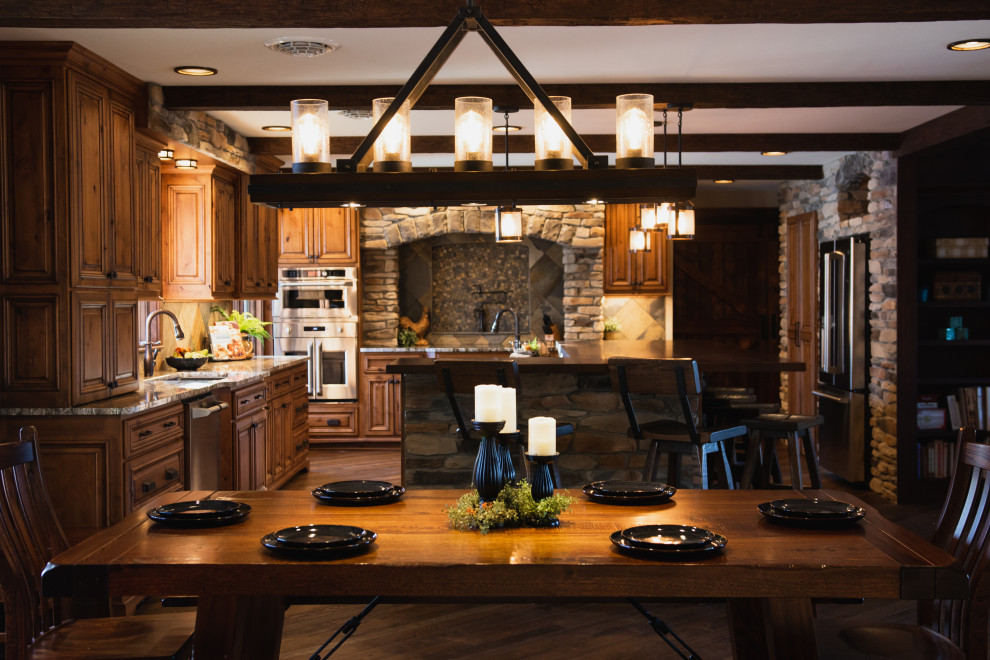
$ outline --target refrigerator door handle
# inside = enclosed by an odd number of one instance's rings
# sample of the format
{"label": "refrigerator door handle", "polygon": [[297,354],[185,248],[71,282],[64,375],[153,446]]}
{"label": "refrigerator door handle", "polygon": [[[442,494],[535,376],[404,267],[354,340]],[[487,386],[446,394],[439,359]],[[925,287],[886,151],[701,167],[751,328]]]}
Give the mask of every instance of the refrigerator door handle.
{"label": "refrigerator door handle", "polygon": [[817,396],[839,403],[849,403],[849,396],[838,396],[816,390],[812,390],[812,395]]}
{"label": "refrigerator door handle", "polygon": [[830,373],[831,357],[833,348],[832,335],[833,319],[832,314],[833,310],[832,297],[832,253],[828,252],[823,255],[822,291],[823,297],[821,339],[821,372]]}
{"label": "refrigerator door handle", "polygon": [[847,322],[846,309],[845,254],[838,251],[824,254],[824,273],[822,347],[821,364],[823,373],[838,374],[845,372],[845,360],[846,344],[845,327]]}

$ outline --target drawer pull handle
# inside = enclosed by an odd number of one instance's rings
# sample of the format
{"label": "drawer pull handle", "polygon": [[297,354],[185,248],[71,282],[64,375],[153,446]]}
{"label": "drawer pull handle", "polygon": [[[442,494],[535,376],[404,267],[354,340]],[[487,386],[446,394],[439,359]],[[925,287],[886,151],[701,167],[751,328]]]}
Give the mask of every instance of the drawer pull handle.
{"label": "drawer pull handle", "polygon": [[139,432],[137,435],[139,437],[145,437],[149,435],[153,434],[153,430],[150,429]]}
{"label": "drawer pull handle", "polygon": [[245,399],[240,401],[239,400],[240,405],[245,405],[249,403],[250,403],[250,399]]}
{"label": "drawer pull handle", "polygon": [[178,478],[179,474],[178,470],[170,467],[165,470],[165,476],[166,480],[173,480]]}
{"label": "drawer pull handle", "polygon": [[142,487],[142,491],[146,493],[153,491],[156,487],[156,481],[147,481],[143,482]]}
{"label": "drawer pull handle", "polygon": [[295,451],[299,452],[300,451],[303,449],[304,445],[301,443],[300,443],[295,446]]}
{"label": "drawer pull handle", "polygon": [[341,420],[339,419],[330,419],[326,420],[326,425],[332,427],[340,426],[341,424]]}
{"label": "drawer pull handle", "polygon": [[265,395],[263,394],[258,394],[254,396],[254,399],[257,400],[264,398]]}
{"label": "drawer pull handle", "polygon": [[176,425],[178,423],[175,421],[170,421],[163,424],[163,428],[169,428]]}
{"label": "drawer pull handle", "polygon": [[291,404],[287,403],[284,403],[280,406],[284,409],[289,407],[288,406]]}

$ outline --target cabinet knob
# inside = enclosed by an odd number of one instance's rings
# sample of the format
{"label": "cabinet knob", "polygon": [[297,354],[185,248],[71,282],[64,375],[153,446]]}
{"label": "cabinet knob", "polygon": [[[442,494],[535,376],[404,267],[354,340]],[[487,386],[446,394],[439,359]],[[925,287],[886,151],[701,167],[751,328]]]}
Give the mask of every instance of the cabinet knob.
{"label": "cabinet knob", "polygon": [[231,285],[231,281],[230,280],[226,280],[222,283],[226,286],[230,286]]}
{"label": "cabinet knob", "polygon": [[170,467],[165,470],[165,476],[166,480],[174,480],[178,478],[179,474],[178,470]]}
{"label": "cabinet knob", "polygon": [[146,493],[153,491],[156,487],[156,482],[149,480],[142,483],[142,491]]}
{"label": "cabinet knob", "polygon": [[250,428],[254,429],[258,428],[259,424],[255,422],[251,424]]}
{"label": "cabinet knob", "polygon": [[259,286],[259,287],[263,285],[263,283],[259,281],[256,281],[255,284],[255,286]]}

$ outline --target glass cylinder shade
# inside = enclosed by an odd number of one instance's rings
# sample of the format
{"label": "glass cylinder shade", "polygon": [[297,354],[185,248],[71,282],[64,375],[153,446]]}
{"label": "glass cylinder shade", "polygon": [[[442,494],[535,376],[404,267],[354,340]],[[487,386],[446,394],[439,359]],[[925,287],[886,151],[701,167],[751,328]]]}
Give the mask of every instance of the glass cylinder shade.
{"label": "glass cylinder shade", "polygon": [[649,94],[628,94],[618,96],[616,100],[616,168],[652,168],[655,164],[654,151],[653,96]]}
{"label": "glass cylinder shade", "polygon": [[314,99],[291,100],[292,129],[293,173],[331,172],[329,137],[329,110],[327,101]]}
{"label": "glass cylinder shade", "polygon": [[[374,143],[374,155],[373,172],[408,172],[412,170],[411,159],[411,145],[410,104],[407,99],[397,110]],[[395,98],[379,98],[373,100],[373,119],[376,124],[381,117],[392,103]]]}
{"label": "glass cylinder shade", "polygon": [[655,231],[657,228],[657,205],[654,203],[640,204],[640,214],[639,229],[646,231]]}
{"label": "glass cylinder shade", "polygon": [[651,232],[643,230],[637,227],[630,228],[629,243],[629,250],[631,253],[644,252],[651,252],[651,241],[650,236]]}
{"label": "glass cylinder shade", "polygon": [[[540,103],[536,103],[534,110],[535,118],[534,122],[535,132],[535,170],[556,170],[573,169],[572,144],[556,121]],[[551,96],[550,99],[568,122],[571,122],[571,98],[564,96]]]}
{"label": "glass cylinder shade", "polygon": [[689,240],[694,238],[695,230],[695,210],[690,203],[686,203],[677,205],[668,237],[673,240]]}
{"label": "glass cylinder shade", "polygon": [[455,99],[455,171],[489,171],[493,170],[492,159],[492,100],[484,97],[460,97]]}
{"label": "glass cylinder shade", "polygon": [[668,202],[664,202],[657,205],[656,218],[656,230],[665,229],[672,225],[675,216],[675,212],[672,204]]}
{"label": "glass cylinder shade", "polygon": [[512,206],[506,207],[499,206],[496,211],[495,238],[497,242],[517,242],[522,240],[522,213],[520,209]]}

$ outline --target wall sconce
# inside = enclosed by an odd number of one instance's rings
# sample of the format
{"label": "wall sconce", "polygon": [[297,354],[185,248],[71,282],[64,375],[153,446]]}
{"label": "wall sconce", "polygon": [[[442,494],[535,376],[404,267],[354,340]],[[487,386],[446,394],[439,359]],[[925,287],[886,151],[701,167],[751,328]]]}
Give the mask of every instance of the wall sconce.
{"label": "wall sconce", "polygon": [[668,238],[672,240],[689,240],[694,238],[695,232],[695,210],[693,206],[690,202],[683,202],[675,205],[674,214],[671,218],[673,222],[669,226]]}
{"label": "wall sconce", "polygon": [[484,97],[460,97],[455,99],[455,171],[461,172],[472,171],[492,171],[492,100]]}
{"label": "wall sconce", "polygon": [[198,163],[196,159],[176,159],[174,162],[174,167],[177,169],[197,169]]}
{"label": "wall sconce", "polygon": [[[535,119],[534,123],[535,133],[535,170],[568,170],[573,169],[572,145],[556,121],[538,101],[534,107]],[[571,98],[564,96],[551,96],[550,99],[569,123],[571,120]]]}
{"label": "wall sconce", "polygon": [[652,232],[644,230],[638,227],[630,227],[629,244],[629,253],[647,252],[651,252],[651,239],[650,237]]}
{"label": "wall sconce", "polygon": [[616,167],[624,169],[633,168],[651,168],[655,167],[654,148],[653,97],[649,94],[627,94],[616,97]]}
{"label": "wall sconce", "polygon": [[518,242],[522,240],[522,210],[514,206],[503,207],[499,206],[496,210],[495,237],[496,242]]}
{"label": "wall sconce", "polygon": [[329,140],[329,110],[327,101],[314,99],[291,100],[293,173],[308,173],[331,172]]}
{"label": "wall sconce", "polygon": [[[402,103],[377,139],[374,144],[374,155],[373,172],[412,172],[411,155],[411,147],[410,104],[407,100]],[[377,122],[394,100],[394,97],[373,99],[373,121]]]}
{"label": "wall sconce", "polygon": [[158,152],[158,156],[161,161],[171,161],[174,157],[174,151],[171,149],[163,149]]}

